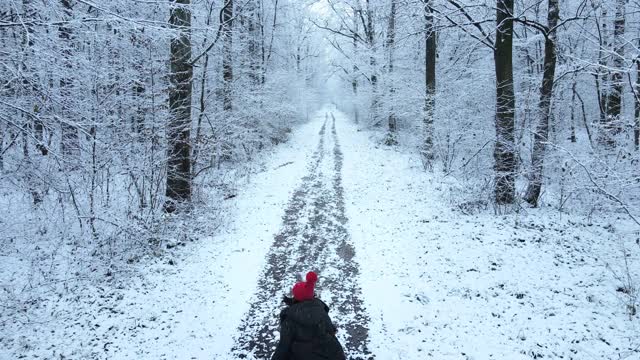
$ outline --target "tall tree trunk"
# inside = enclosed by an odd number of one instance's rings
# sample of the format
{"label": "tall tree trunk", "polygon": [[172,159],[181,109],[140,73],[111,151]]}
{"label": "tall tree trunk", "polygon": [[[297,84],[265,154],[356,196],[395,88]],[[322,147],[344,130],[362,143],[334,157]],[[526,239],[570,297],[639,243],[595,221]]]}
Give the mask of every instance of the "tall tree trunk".
{"label": "tall tree trunk", "polygon": [[388,73],[390,84],[389,92],[390,100],[390,111],[388,117],[388,131],[385,143],[387,145],[395,145],[398,143],[396,138],[397,126],[397,120],[393,106],[394,99],[393,99],[395,91],[393,80],[394,62],[396,15],[396,0],[391,0],[390,9],[387,37],[387,41],[386,45],[388,53]]}
{"label": "tall tree trunk", "polygon": [[71,91],[73,83],[70,77],[73,71],[72,57],[73,47],[72,41],[73,37],[72,30],[69,23],[72,19],[73,15],[73,8],[70,0],[61,0],[64,16],[63,22],[59,27],[58,31],[59,37],[62,41],[62,62],[64,66],[64,73],[60,80],[61,106],[61,130],[62,134],[61,141],[62,153],[68,161],[79,154],[79,141],[78,130],[69,117],[70,117],[69,104],[71,100]]}
{"label": "tall tree trunk", "polygon": [[[353,43],[353,57],[354,61],[352,69],[352,76],[353,105],[354,118],[355,122],[357,125],[359,121],[358,106],[357,102],[358,98],[358,68],[354,60],[358,58],[358,41],[354,36]],[[354,9],[353,19],[354,25],[354,31],[357,35],[359,32],[359,17],[362,11],[358,1],[358,7]]]}
{"label": "tall tree trunk", "polygon": [[613,27],[613,34],[610,36],[607,24],[608,18],[608,13],[607,6],[602,6],[602,25],[599,56],[600,78],[596,78],[600,89],[600,101],[601,115],[600,120],[601,126],[598,137],[598,142],[608,148],[613,148],[615,145],[615,135],[621,131],[620,118],[622,111],[622,102],[624,79],[624,51],[625,41],[624,37],[625,27],[625,6],[626,0],[616,0],[616,9]]}
{"label": "tall tree trunk", "polygon": [[232,63],[233,38],[232,32],[233,20],[233,0],[226,0],[225,2],[223,14],[222,18],[223,24],[222,30],[223,34],[223,85],[223,109],[226,111],[232,111],[233,71]]}
{"label": "tall tree trunk", "polygon": [[4,159],[5,147],[4,143],[5,139],[5,127],[2,125],[0,125],[0,171],[4,171]]}
{"label": "tall tree trunk", "polygon": [[22,0],[23,8],[23,18],[25,22],[25,30],[24,34],[23,45],[27,54],[23,67],[25,72],[24,79],[24,89],[29,91],[27,96],[33,97],[33,105],[28,107],[33,111],[36,116],[33,120],[33,124],[34,136],[37,141],[36,148],[44,155],[48,155],[48,149],[44,141],[44,126],[39,117],[40,108],[36,99],[39,99],[39,79],[38,75],[31,65],[33,61],[36,61],[36,53],[34,49],[35,41],[35,30],[33,24],[38,18],[38,9],[34,5],[32,0]]}
{"label": "tall tree trunk", "polygon": [[555,29],[559,20],[559,0],[548,0],[548,26],[549,32],[545,36],[545,50],[543,75],[538,112],[538,124],[534,136],[534,140],[532,158],[532,172],[525,197],[525,201],[534,206],[538,206],[538,201],[541,191],[543,179],[543,168],[546,148],[546,144],[548,140],[550,115],[550,110],[553,91],[557,54],[556,56],[556,44],[557,38]]}
{"label": "tall tree trunk", "polygon": [[170,24],[175,33],[171,40],[170,85],[169,98],[170,118],[167,131],[168,151],[168,159],[166,193],[167,201],[164,206],[166,212],[172,212],[177,209],[177,205],[191,200],[192,189],[191,166],[190,156],[191,152],[190,135],[193,68],[190,63],[191,57],[191,43],[190,39],[191,21],[190,0],[173,0],[174,5],[171,10],[170,19]]}
{"label": "tall tree trunk", "polygon": [[577,89],[576,91],[577,82],[574,75],[574,78],[572,88],[571,113],[570,117],[571,121],[570,130],[570,139],[571,143],[575,143],[577,142],[576,133],[576,97]]}
{"label": "tall tree trunk", "polygon": [[609,132],[614,135],[620,132],[622,128],[620,124],[620,118],[622,111],[622,100],[624,80],[623,78],[624,72],[624,53],[625,41],[624,37],[625,29],[625,6],[626,0],[616,0],[616,13],[614,22],[613,45],[613,72],[611,76],[611,86],[607,99],[608,119],[607,123]]}
{"label": "tall tree trunk", "polygon": [[[144,130],[146,113],[145,104],[146,91],[145,76],[145,70],[142,61],[136,61],[133,65],[135,73],[138,74],[138,78],[132,81],[132,89],[136,104],[136,110],[133,114],[132,123],[135,132],[142,134]],[[143,39],[145,28],[140,29],[136,29],[131,37],[131,42],[133,46],[144,49],[147,45]]]}
{"label": "tall tree trunk", "polygon": [[366,0],[367,26],[365,32],[370,53],[370,61],[371,73],[370,80],[372,88],[371,114],[374,124],[378,124],[378,106],[379,102],[377,85],[378,79],[376,68],[377,64],[375,56],[375,35],[373,17],[373,10],[371,4],[371,0]]}
{"label": "tall tree trunk", "polygon": [[433,11],[431,7],[432,0],[424,0],[425,34],[425,97],[423,125],[424,129],[424,142],[422,151],[423,165],[428,171],[432,171],[435,157],[434,146],[434,127],[435,105],[436,79],[437,34],[434,23]]}
{"label": "tall tree trunk", "polygon": [[258,8],[256,12],[257,16],[257,22],[259,26],[257,32],[257,34],[259,37],[257,44],[260,53],[259,58],[260,63],[259,67],[261,72],[260,75],[260,84],[264,85],[266,81],[266,50],[265,27],[265,23],[264,0],[259,0]]}
{"label": "tall tree trunk", "polygon": [[598,61],[599,67],[595,77],[596,81],[596,88],[598,95],[598,102],[600,113],[600,118],[599,118],[601,126],[604,127],[607,119],[607,97],[609,81],[607,58],[609,50],[609,46],[608,42],[609,36],[607,28],[607,22],[606,20],[608,11],[606,6],[602,6],[601,19],[603,19],[600,31],[599,42]]}
{"label": "tall tree trunk", "polygon": [[[192,151],[192,178],[195,178],[197,171],[197,163],[199,159],[200,150],[200,146],[202,139],[201,133],[202,129],[202,121],[205,115],[206,107],[207,84],[208,78],[209,59],[210,57],[208,51],[204,56],[204,62],[202,68],[202,72],[200,80],[199,109],[198,117],[196,123],[196,134],[193,142]],[[207,27],[211,26],[212,17],[213,17],[214,2],[209,3],[209,9],[206,24]],[[203,46],[210,41],[207,35],[203,41]]]}
{"label": "tall tree trunk", "polygon": [[264,64],[261,53],[261,27],[260,4],[257,3],[257,0],[250,0],[243,7],[244,16],[243,17],[247,19],[247,30],[249,77],[255,90],[258,85],[262,83],[262,77],[263,73],[261,69]]}
{"label": "tall tree trunk", "polygon": [[[265,85],[266,79],[267,69],[269,61],[273,53],[273,46],[276,30],[278,18],[279,4],[279,0],[274,0],[274,11],[272,20],[270,38],[267,50],[265,42],[266,42],[265,31],[265,22],[266,16],[264,10],[264,2],[265,1],[261,0],[261,15],[259,20],[261,37],[262,59],[262,76],[261,83]],[[299,72],[300,59],[299,57],[297,67]],[[298,53],[298,57],[300,53],[300,46],[298,46]]]}
{"label": "tall tree trunk", "polygon": [[516,168],[515,143],[515,105],[512,56],[513,50],[513,22],[512,18],[514,6],[513,0],[497,0],[496,22],[497,26],[494,55],[496,79],[496,117],[495,121],[496,139],[494,152],[495,166],[495,185],[494,192],[496,205],[511,204],[515,201],[515,172]]}
{"label": "tall tree trunk", "polygon": [[635,107],[635,114],[634,137],[634,143],[636,151],[640,150],[640,56],[637,56],[635,60],[636,66],[636,81],[634,85],[635,91],[634,90],[635,95],[635,99],[634,103]]}

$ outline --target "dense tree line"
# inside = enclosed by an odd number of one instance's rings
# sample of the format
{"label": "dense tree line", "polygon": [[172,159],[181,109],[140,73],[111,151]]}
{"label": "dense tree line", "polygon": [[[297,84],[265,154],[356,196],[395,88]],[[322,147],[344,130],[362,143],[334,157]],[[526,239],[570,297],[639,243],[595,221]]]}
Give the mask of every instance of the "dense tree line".
{"label": "dense tree line", "polygon": [[[391,145],[398,143],[398,131],[421,135],[420,140],[405,136],[404,142],[417,146],[426,169],[433,170],[435,165],[446,174],[475,180],[475,191],[501,211],[524,202],[538,206],[542,197],[562,209],[568,199],[593,208],[602,196],[620,208],[637,203],[640,114],[638,103],[638,5],[621,0],[580,0],[561,2],[553,0],[479,1],[451,0],[329,0],[327,9],[334,16],[314,21],[317,27],[324,30],[340,60],[333,61],[345,83],[353,87],[351,108],[368,111],[368,125],[384,129],[384,142]],[[573,176],[577,181],[567,182]]]}
{"label": "dense tree line", "polygon": [[[11,213],[41,223],[37,218],[55,216],[68,228],[63,233],[103,244],[116,232],[118,237],[139,241],[140,229],[151,239],[164,213],[189,211],[204,201],[216,203],[214,192],[224,198],[230,170],[251,162],[260,151],[286,141],[292,127],[305,119],[317,101],[323,72],[319,57],[319,34],[307,19],[307,4],[289,0],[207,1],[176,0],[158,1],[0,0],[0,188]],[[53,219],[39,230],[48,232],[60,225]],[[26,241],[37,237],[32,229],[18,235]]]}
{"label": "dense tree line", "polygon": [[[637,219],[640,133],[640,72],[638,4],[621,0],[480,0],[336,0],[314,1],[272,0],[222,0],[112,1],[107,4],[84,0],[0,0],[0,190],[10,212],[36,226],[20,226],[20,237],[24,243],[57,231],[59,238],[83,239],[100,248],[115,241],[135,242],[142,238],[158,244],[158,231],[166,231],[165,213],[185,213],[229,196],[229,175],[254,159],[259,152],[286,140],[293,125],[305,119],[320,98],[332,96],[360,125],[377,129],[382,144],[414,147],[426,170],[463,180],[454,192],[459,206],[472,202],[499,212],[522,208],[521,204],[550,205],[564,211],[570,208],[592,214],[609,205]],[[5,235],[17,232],[12,221],[4,229]]]}

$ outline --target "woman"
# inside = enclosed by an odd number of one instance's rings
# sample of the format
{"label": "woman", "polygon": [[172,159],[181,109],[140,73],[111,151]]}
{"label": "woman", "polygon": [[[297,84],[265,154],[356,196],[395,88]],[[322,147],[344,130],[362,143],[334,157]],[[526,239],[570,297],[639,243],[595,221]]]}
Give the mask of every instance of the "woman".
{"label": "woman", "polygon": [[280,340],[271,360],[346,360],[342,347],[335,336],[336,330],[328,314],[329,307],[314,295],[314,288],[318,278],[316,273],[310,271],[306,276],[306,281],[296,283],[292,290],[293,298],[284,297],[284,301],[288,306],[280,313]]}

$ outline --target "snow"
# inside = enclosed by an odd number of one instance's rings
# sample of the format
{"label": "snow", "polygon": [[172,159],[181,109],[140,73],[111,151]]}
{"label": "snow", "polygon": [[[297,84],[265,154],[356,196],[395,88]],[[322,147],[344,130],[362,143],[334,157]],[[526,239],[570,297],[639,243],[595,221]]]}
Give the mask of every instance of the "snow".
{"label": "snow", "polygon": [[[147,264],[142,278],[133,277],[125,289],[111,289],[100,286],[69,296],[77,299],[60,304],[52,297],[44,306],[60,315],[44,324],[37,323],[23,324],[2,317],[0,335],[0,359],[10,359],[22,356],[46,358],[103,359],[180,359],[225,358],[233,344],[235,332],[243,315],[248,309],[248,302],[259,281],[258,277],[265,263],[264,257],[281,223],[282,210],[303,174],[315,143],[307,140],[315,138],[319,122],[312,122],[297,129],[291,141],[278,147],[263,165],[263,171],[252,175],[249,181],[239,187],[238,196],[230,200],[228,219],[232,220],[214,235],[189,244],[172,266],[163,261]],[[0,273],[2,280],[10,275],[10,268],[1,267]]]}
{"label": "snow", "polygon": [[[360,270],[359,283],[369,320],[369,348],[377,359],[555,359],[640,359],[640,332],[638,315],[630,316],[626,307],[630,297],[616,289],[624,285],[619,278],[625,276],[625,253],[631,280],[640,281],[640,262],[636,228],[623,216],[614,214],[593,221],[548,209],[527,209],[517,214],[498,216],[490,210],[468,215],[458,212],[450,194],[462,185],[453,179],[425,173],[417,155],[411,151],[376,145],[377,141],[334,107],[326,106],[308,123],[295,130],[290,142],[277,147],[258,172],[237,188],[237,197],[225,201],[226,223],[216,232],[178,250],[173,266],[164,261],[142,263],[144,276],[134,277],[122,289],[98,286],[59,299],[50,297],[39,311],[50,313],[50,319],[23,323],[0,315],[0,358],[145,359],[232,359],[230,352],[239,336],[238,329],[260,284],[267,255],[282,224],[285,207],[304,176],[318,141],[318,132],[328,112],[335,114],[338,138],[344,158],[342,178],[350,242],[355,248],[355,258]],[[1,255],[0,280],[10,279],[11,255]],[[322,284],[322,273],[335,274],[337,269],[319,269]],[[330,291],[319,291],[331,301]]]}
{"label": "snow", "polygon": [[362,292],[371,318],[370,333],[372,350],[379,359],[522,359],[543,358],[608,359],[617,358],[640,359],[640,332],[637,315],[630,320],[625,307],[626,295],[615,291],[620,285],[610,268],[622,274],[624,245],[632,275],[637,280],[640,275],[640,259],[633,226],[624,217],[605,219],[590,224],[584,219],[543,209],[507,216],[496,216],[491,211],[468,216],[452,210],[454,206],[448,200],[458,184],[454,181],[425,174],[417,154],[378,146],[340,113],[343,137],[345,193],[351,233],[362,272]]}

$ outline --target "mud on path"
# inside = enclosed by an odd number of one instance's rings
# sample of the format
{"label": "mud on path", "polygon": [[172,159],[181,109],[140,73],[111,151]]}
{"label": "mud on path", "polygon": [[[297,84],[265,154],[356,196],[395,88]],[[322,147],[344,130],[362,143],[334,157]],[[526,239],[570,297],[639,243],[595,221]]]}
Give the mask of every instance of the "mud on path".
{"label": "mud on path", "polygon": [[360,289],[357,282],[359,269],[354,260],[354,251],[346,226],[347,220],[345,213],[341,172],[343,159],[333,114],[326,114],[324,123],[319,131],[318,145],[308,166],[307,173],[298,189],[294,193],[285,210],[282,228],[275,238],[267,257],[267,266],[258,280],[258,290],[239,330],[240,334],[232,351],[234,357],[249,359],[269,359],[278,341],[278,317],[282,304],[282,294],[288,294],[298,274],[311,270],[317,271],[320,277],[316,290],[320,298],[331,306],[330,316],[338,328],[338,336],[344,347],[348,359],[374,359],[368,349],[368,317],[363,306]]}

